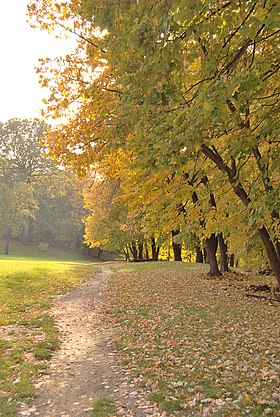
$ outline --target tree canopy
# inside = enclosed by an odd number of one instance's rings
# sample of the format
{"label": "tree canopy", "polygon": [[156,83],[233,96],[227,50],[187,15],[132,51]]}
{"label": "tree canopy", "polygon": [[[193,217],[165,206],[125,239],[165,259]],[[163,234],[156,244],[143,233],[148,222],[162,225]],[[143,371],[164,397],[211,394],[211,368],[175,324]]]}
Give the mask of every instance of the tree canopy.
{"label": "tree canopy", "polygon": [[[149,214],[144,217],[151,236],[154,232],[156,220],[161,234],[175,229],[178,242],[192,236],[215,254],[218,236],[222,233],[228,245],[237,237],[260,239],[280,286],[279,203],[279,34],[279,5],[273,0],[257,0],[233,2],[212,0],[142,1],[109,1],[73,0],[66,4],[45,0],[39,0],[29,5],[31,23],[49,31],[58,25],[77,35],[77,49],[72,53],[53,62],[46,58],[40,68],[41,84],[50,88],[50,95],[46,100],[45,114],[55,117],[67,116],[68,121],[50,132],[48,136],[48,144],[53,154],[58,160],[74,167],[81,173],[101,166],[103,176],[120,180],[123,196],[132,215],[143,205]],[[121,167],[115,162],[121,154]]]}
{"label": "tree canopy", "polygon": [[1,194],[0,213],[0,235],[7,239],[6,252],[8,252],[9,241],[10,237],[21,237],[27,244],[31,241],[50,243],[58,241],[74,245],[82,239],[83,229],[82,217],[86,214],[83,207],[82,186],[81,181],[77,179],[71,170],[63,170],[55,164],[49,156],[46,148],[43,144],[43,137],[47,127],[44,123],[27,119],[12,119],[0,124],[0,190]]}

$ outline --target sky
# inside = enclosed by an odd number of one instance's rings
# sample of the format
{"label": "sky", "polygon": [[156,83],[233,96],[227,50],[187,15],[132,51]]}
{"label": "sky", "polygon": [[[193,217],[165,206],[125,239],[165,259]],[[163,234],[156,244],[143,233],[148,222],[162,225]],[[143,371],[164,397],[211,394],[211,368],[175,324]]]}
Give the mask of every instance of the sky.
{"label": "sky", "polygon": [[31,118],[39,116],[39,110],[41,106],[41,101],[44,96],[44,90],[40,87],[35,69],[38,63],[38,58],[48,57],[53,58],[57,56],[66,54],[73,46],[75,40],[57,39],[48,33],[37,30],[31,29],[27,21],[26,11],[29,0],[0,0],[0,122],[4,122],[11,118]]}

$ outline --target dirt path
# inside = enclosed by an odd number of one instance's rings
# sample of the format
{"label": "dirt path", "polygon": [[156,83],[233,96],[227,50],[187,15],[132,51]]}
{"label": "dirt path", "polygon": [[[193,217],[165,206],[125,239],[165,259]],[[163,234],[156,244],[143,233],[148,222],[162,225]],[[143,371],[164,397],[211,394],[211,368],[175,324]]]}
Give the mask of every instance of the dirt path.
{"label": "dirt path", "polygon": [[60,334],[61,347],[53,356],[49,363],[49,374],[42,377],[36,386],[36,397],[30,406],[23,405],[19,413],[19,417],[91,417],[94,399],[101,398],[112,398],[117,406],[118,415],[140,417],[161,415],[149,410],[149,405],[136,392],[132,384],[128,385],[125,373],[121,369],[116,358],[113,345],[113,337],[114,331],[109,323],[104,319],[103,306],[107,280],[111,273],[110,265],[104,263],[101,267],[101,272],[96,274],[82,286],[59,298],[58,298],[50,314],[55,318]]}

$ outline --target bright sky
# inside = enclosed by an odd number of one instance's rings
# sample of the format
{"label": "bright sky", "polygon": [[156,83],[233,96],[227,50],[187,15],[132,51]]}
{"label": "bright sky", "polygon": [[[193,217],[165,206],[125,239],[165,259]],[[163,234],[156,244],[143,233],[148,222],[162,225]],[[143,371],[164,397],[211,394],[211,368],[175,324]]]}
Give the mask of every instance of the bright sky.
{"label": "bright sky", "polygon": [[3,122],[11,118],[30,118],[40,116],[38,111],[41,106],[41,101],[44,96],[44,91],[38,83],[38,77],[34,68],[38,63],[38,58],[47,57],[53,57],[67,53],[73,44],[73,40],[63,40],[57,39],[49,34],[38,30],[32,30],[26,20],[26,7],[30,0],[0,0],[0,106],[0,121]]}

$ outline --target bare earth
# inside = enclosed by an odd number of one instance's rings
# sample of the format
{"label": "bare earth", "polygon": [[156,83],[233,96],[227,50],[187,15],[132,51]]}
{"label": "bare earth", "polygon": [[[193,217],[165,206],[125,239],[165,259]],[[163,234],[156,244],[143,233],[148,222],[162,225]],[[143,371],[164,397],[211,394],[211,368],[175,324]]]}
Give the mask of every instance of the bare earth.
{"label": "bare earth", "polygon": [[133,384],[129,384],[125,373],[118,362],[113,343],[114,330],[105,317],[103,308],[106,291],[106,282],[111,273],[110,264],[102,264],[101,272],[94,275],[83,285],[67,294],[58,298],[51,312],[55,320],[60,333],[60,348],[53,356],[49,363],[49,373],[41,377],[36,386],[36,396],[32,404],[27,406],[23,404],[18,414],[19,417],[91,417],[94,399],[103,398],[112,398],[118,410],[117,415],[129,417],[161,416],[148,402],[143,400]]}

